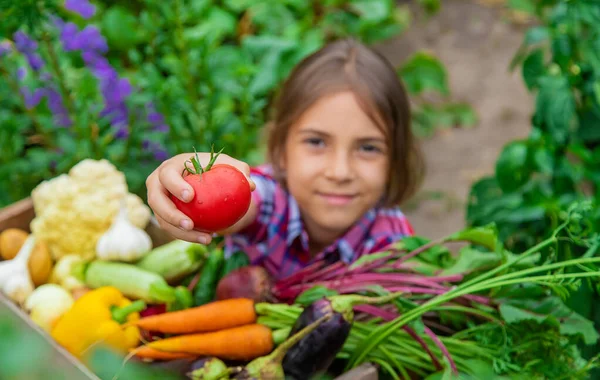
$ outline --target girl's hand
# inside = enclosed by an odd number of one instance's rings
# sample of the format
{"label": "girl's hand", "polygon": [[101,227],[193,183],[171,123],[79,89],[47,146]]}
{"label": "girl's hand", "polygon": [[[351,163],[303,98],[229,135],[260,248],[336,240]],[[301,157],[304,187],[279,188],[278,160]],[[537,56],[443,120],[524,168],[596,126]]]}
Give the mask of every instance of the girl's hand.
{"label": "girl's hand", "polygon": [[[149,205],[153,211],[160,227],[178,239],[205,244],[209,244],[212,238],[210,234],[194,230],[193,222],[187,216],[177,209],[169,197],[171,193],[184,202],[189,202],[194,196],[193,189],[182,177],[185,162],[189,160],[195,153],[185,153],[173,157],[165,161],[149,175],[146,181]],[[250,165],[221,153],[217,158],[215,163],[229,164],[241,171],[248,179],[252,192],[255,188],[255,184],[250,178]],[[201,165],[206,166],[210,159],[210,153],[198,153]]]}

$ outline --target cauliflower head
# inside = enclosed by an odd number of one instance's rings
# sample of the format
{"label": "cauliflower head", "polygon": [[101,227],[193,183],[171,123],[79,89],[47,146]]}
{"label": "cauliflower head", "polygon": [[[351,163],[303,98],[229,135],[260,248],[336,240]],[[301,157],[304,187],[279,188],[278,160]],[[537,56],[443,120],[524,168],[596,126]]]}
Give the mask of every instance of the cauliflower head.
{"label": "cauliflower head", "polygon": [[84,159],[73,167],[68,173],[43,182],[34,189],[31,195],[36,215],[30,226],[31,230],[38,238],[46,243],[54,259],[57,260],[66,255],[76,254],[87,260],[95,257],[96,244],[101,235],[108,230],[118,212],[121,200],[125,198],[130,222],[143,230],[147,225],[151,216],[150,210],[138,196],[129,192],[124,174],[107,160]]}

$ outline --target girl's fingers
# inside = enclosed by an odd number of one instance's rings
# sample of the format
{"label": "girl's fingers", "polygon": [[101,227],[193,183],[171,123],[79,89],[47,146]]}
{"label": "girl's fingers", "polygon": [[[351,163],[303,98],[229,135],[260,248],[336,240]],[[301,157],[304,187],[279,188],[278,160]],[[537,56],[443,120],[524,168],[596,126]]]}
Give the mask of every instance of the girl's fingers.
{"label": "girl's fingers", "polygon": [[158,172],[158,179],[161,185],[169,192],[184,202],[188,202],[193,198],[194,192],[193,188],[183,179],[182,172],[185,160],[181,159],[169,163],[163,166]]}
{"label": "girl's fingers", "polygon": [[178,210],[170,198],[166,189],[161,185],[156,176],[149,178],[147,185],[148,189],[148,203],[154,212],[155,216],[159,217],[167,223],[177,228],[188,231],[193,229],[193,221],[179,210]]}
{"label": "girl's fingers", "polygon": [[210,244],[212,237],[211,235],[194,230],[190,231],[184,230],[173,225],[163,219],[159,215],[155,215],[156,218],[161,228],[174,237],[174,238],[191,242],[204,244],[205,245]]}

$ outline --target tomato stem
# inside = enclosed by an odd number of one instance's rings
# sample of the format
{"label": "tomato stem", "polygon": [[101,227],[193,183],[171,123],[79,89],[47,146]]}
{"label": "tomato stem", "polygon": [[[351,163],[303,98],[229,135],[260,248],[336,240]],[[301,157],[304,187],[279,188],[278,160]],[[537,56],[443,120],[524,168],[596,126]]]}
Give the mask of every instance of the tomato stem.
{"label": "tomato stem", "polygon": [[[195,155],[189,160],[184,163],[184,169],[182,175],[187,171],[190,174],[198,174],[200,175],[211,169],[215,162],[217,158],[222,152],[225,149],[223,148],[215,154],[214,149],[214,144],[211,147],[211,153],[209,162],[204,169],[202,166],[201,166],[197,151],[194,149]],[[193,170],[188,167],[188,162],[192,164],[194,168]]]}
{"label": "tomato stem", "polygon": [[222,152],[224,148],[223,148],[218,152],[215,155],[214,152],[214,145],[212,145],[211,148],[211,155],[210,160],[205,169],[205,171],[208,171],[214,164],[217,158]]}

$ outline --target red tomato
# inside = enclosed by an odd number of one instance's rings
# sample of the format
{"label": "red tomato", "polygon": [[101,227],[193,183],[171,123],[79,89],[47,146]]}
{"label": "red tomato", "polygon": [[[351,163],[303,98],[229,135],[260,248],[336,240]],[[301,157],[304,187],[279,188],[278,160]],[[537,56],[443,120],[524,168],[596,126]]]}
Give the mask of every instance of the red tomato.
{"label": "red tomato", "polygon": [[233,225],[241,219],[249,209],[251,198],[250,185],[244,174],[234,167],[226,164],[216,164],[202,174],[189,174],[183,179],[191,185],[194,191],[194,198],[188,203],[182,202],[174,196],[170,196],[177,208],[193,221],[195,230],[210,232],[217,232],[225,229]]}

